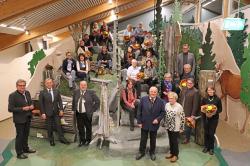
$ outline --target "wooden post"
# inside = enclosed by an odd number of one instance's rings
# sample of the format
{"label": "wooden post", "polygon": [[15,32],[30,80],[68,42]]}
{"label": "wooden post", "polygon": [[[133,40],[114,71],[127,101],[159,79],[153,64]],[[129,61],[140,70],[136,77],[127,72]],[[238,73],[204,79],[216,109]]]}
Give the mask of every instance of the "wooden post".
{"label": "wooden post", "polygon": [[96,83],[100,84],[101,88],[100,108],[99,115],[99,125],[98,129],[94,134],[94,138],[91,142],[90,144],[91,144],[99,139],[101,139],[100,148],[101,149],[103,141],[106,140],[108,140],[110,136],[110,124],[109,117],[110,119],[109,113],[108,96],[108,84],[112,81],[110,80],[104,80],[93,78],[90,80]]}
{"label": "wooden post", "polygon": [[[230,11],[229,4],[229,0],[223,0],[223,11],[222,9],[223,14],[222,12],[223,18],[227,18],[229,15]],[[227,31],[224,31],[223,33],[226,38],[226,35]]]}
{"label": "wooden post", "polygon": [[207,86],[211,85],[214,86],[216,81],[216,72],[213,70],[201,70],[199,74],[199,89],[201,96],[201,97],[205,97],[206,93],[205,91],[207,87]]}
{"label": "wooden post", "polygon": [[197,4],[196,2],[195,9],[195,23],[200,23],[201,19],[201,0],[199,0]]}

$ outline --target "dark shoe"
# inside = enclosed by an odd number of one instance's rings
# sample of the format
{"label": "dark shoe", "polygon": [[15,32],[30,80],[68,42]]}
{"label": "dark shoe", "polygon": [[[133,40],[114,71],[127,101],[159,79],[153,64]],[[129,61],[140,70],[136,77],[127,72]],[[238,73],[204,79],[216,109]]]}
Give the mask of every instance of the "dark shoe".
{"label": "dark shoe", "polygon": [[184,144],[188,144],[190,142],[188,141],[190,140],[186,139],[181,143]]}
{"label": "dark shoe", "polygon": [[64,138],[60,140],[60,142],[67,145],[71,143]]}
{"label": "dark shoe", "polygon": [[29,157],[24,154],[21,154],[16,156],[18,157],[16,158],[21,159],[27,159]]}
{"label": "dark shoe", "polygon": [[78,146],[78,147],[82,147],[81,146],[85,145],[86,141],[80,141],[80,142]]}
{"label": "dark shoe", "polygon": [[171,154],[167,154],[165,158],[168,159],[170,159],[174,156]]}
{"label": "dark shoe", "polygon": [[208,151],[207,147],[206,149],[205,147],[202,151],[203,153],[207,153]]}
{"label": "dark shoe", "polygon": [[24,150],[24,153],[35,153],[37,151],[33,149],[27,149],[29,150]]}
{"label": "dark shoe", "polygon": [[136,160],[140,160],[141,158],[145,156],[145,153],[138,153],[136,156]]}
{"label": "dark shoe", "polygon": [[150,157],[153,162],[154,160],[155,162],[156,158],[155,154],[150,154]]}
{"label": "dark shoe", "polygon": [[214,152],[211,148],[209,151],[210,156],[211,155],[215,154],[214,153]]}
{"label": "dark shoe", "polygon": [[53,146],[55,146],[55,142],[54,141],[50,141],[50,145]]}
{"label": "dark shoe", "polygon": [[178,159],[178,157],[177,156],[173,156],[170,160],[171,163],[173,163],[177,161]]}
{"label": "dark shoe", "polygon": [[88,146],[89,145],[91,141],[86,141],[85,146]]}

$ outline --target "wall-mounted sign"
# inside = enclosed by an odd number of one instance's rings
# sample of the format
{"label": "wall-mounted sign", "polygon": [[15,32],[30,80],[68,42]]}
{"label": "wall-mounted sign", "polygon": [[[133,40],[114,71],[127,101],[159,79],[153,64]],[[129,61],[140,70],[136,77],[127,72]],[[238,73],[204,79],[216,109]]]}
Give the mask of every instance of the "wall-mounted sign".
{"label": "wall-mounted sign", "polygon": [[243,30],[245,25],[245,19],[237,18],[225,18],[223,21],[223,30]]}

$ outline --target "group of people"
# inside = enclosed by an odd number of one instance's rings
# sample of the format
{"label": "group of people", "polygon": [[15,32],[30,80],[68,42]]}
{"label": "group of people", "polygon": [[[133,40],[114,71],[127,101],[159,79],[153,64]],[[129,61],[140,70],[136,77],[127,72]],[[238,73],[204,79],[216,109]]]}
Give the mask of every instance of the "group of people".
{"label": "group of people", "polygon": [[[121,106],[125,111],[129,112],[130,126],[130,130],[133,131],[135,126],[134,121],[136,117],[138,125],[141,129],[141,141],[138,155],[136,157],[137,160],[141,159],[145,154],[146,143],[149,133],[150,139],[150,156],[152,160],[155,160],[155,147],[157,131],[161,120],[164,119],[163,123],[164,123],[168,131],[170,149],[170,153],[165,157],[172,162],[176,162],[178,159],[179,150],[178,145],[178,141],[179,133],[183,133],[184,138],[182,143],[187,145],[190,141],[190,139],[197,115],[201,115],[204,125],[204,129],[205,133],[204,137],[205,141],[205,146],[203,150],[204,153],[209,152],[210,156],[214,154],[214,136],[218,122],[219,114],[222,110],[221,102],[220,98],[216,96],[214,87],[210,86],[206,88],[207,97],[200,99],[199,91],[195,87],[195,59],[193,54],[189,52],[189,48],[188,44],[183,44],[183,52],[178,55],[177,60],[177,68],[176,74],[181,81],[177,82],[173,81],[173,75],[170,73],[166,73],[160,87],[161,93],[158,97],[158,88],[153,84],[149,84],[149,95],[141,98],[141,94],[140,85],[142,81],[138,75],[140,74],[141,68],[138,64],[136,59],[132,59],[131,65],[127,71],[127,83],[121,94],[122,98]],[[212,105],[216,111],[212,112],[205,112]],[[153,74],[154,77],[157,74]]]}
{"label": "group of people", "polygon": [[[34,110],[34,105],[30,93],[26,88],[26,81],[22,79],[18,79],[16,83],[16,91],[15,91],[9,95],[8,111],[13,113],[13,122],[15,123],[16,131],[15,149],[17,154],[17,159],[24,159],[28,158],[27,154],[36,152],[36,150],[32,149],[28,146],[28,139],[32,114],[32,110]],[[45,80],[45,85],[44,90],[41,91],[39,95],[39,100],[40,114],[42,119],[46,121],[47,125],[48,139],[51,146],[55,146],[55,142],[53,133],[55,127],[59,137],[59,141],[64,144],[71,144],[64,136],[63,130],[61,124],[61,119],[64,115],[64,110],[61,96],[59,90],[54,88],[54,84],[52,79],[49,78]],[[78,129],[79,135],[79,147],[84,145],[88,146],[92,139],[92,117],[94,112],[99,109],[100,101],[94,91],[87,89],[87,81],[81,81],[79,85],[79,89],[76,89],[73,94],[72,101],[72,111],[74,111],[76,115],[76,121]]]}
{"label": "group of people", "polygon": [[[136,156],[136,160],[141,159],[145,154],[148,134],[150,138],[150,148],[149,153],[152,160],[156,159],[155,153],[157,132],[161,123],[164,123],[168,132],[170,149],[170,153],[165,157],[172,162],[178,161],[179,149],[178,144],[179,134],[183,132],[184,138],[183,144],[189,144],[193,126],[188,124],[193,123],[200,111],[204,122],[205,142],[204,153],[209,152],[212,156],[214,148],[214,136],[218,122],[219,114],[222,111],[221,100],[216,96],[214,87],[209,86],[206,90],[207,96],[200,101],[200,96],[198,91],[195,87],[195,68],[196,64],[194,55],[189,52],[189,44],[183,44],[182,51],[177,57],[177,67],[175,75],[179,78],[180,82],[174,82],[172,73],[166,73],[160,87],[157,87],[158,80],[156,72],[157,62],[158,56],[153,47],[154,41],[151,33],[143,31],[142,22],[134,31],[130,23],[124,33],[124,41],[126,49],[122,65],[126,72],[126,87],[122,90],[121,99],[121,105],[123,109],[129,112],[130,126],[130,130],[133,131],[135,126],[134,119],[137,118],[137,126],[141,128],[141,137],[140,141],[139,152]],[[91,52],[94,44],[100,44],[102,47],[97,59],[97,66],[105,65],[106,68],[112,70],[112,60],[109,51],[108,43],[110,39],[108,26],[104,23],[99,30],[98,25],[95,22],[91,36],[85,34],[78,50],[78,61],[74,60],[70,52],[66,52],[66,58],[63,62],[62,69],[69,81],[69,87],[74,90],[74,82],[76,77],[81,79],[79,86],[73,93],[72,108],[76,115],[77,124],[79,135],[79,147],[90,143],[92,138],[92,116],[95,111],[99,109],[100,101],[94,91],[87,89],[87,84],[86,79],[90,70],[89,64],[92,59],[87,55]],[[17,158],[22,159],[28,158],[27,153],[35,153],[36,151],[28,147],[28,140],[30,124],[34,107],[30,94],[25,88],[26,84],[25,80],[20,79],[16,83],[17,90],[9,95],[9,103],[8,110],[13,113],[13,119],[16,129],[16,147]],[[48,123],[48,138],[51,146],[55,146],[53,134],[53,124],[55,124],[59,137],[60,142],[66,144],[70,144],[64,137],[60,119],[63,115],[63,108],[61,96],[58,90],[53,88],[53,79],[45,79],[45,88],[40,92],[39,99],[41,117]],[[141,97],[141,83],[147,84],[149,88],[147,96]],[[214,113],[205,112],[209,105],[214,105],[216,109]],[[160,88],[161,94],[157,94]]]}

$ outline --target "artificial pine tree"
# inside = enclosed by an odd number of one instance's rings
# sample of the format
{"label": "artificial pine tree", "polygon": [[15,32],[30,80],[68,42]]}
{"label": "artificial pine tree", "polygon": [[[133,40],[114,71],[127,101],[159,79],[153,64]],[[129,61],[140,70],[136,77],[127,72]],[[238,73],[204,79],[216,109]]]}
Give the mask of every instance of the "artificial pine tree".
{"label": "artificial pine tree", "polygon": [[161,42],[160,40],[161,32],[160,34],[160,29],[162,22],[163,19],[162,18],[161,10],[162,11],[161,3],[162,5],[162,0],[157,0],[156,5],[156,23],[155,27],[156,43],[156,51],[159,52],[160,42]]}
{"label": "artificial pine tree", "polygon": [[241,79],[242,77],[241,89],[240,98],[243,104],[244,103],[247,107],[249,112],[250,110],[250,34],[248,34],[248,47],[245,47],[243,57],[245,60],[241,66]]}
{"label": "artificial pine tree", "polygon": [[172,11],[173,21],[176,22],[180,22],[181,23],[182,22],[182,18],[181,5],[179,1],[180,0],[175,0],[174,4],[173,13]]}
{"label": "artificial pine tree", "polygon": [[[227,37],[227,41],[231,49],[234,56],[236,62],[239,68],[240,68],[242,64],[244,61],[244,56],[243,58],[244,50],[244,43],[245,43],[247,38],[247,34],[246,30],[248,26],[248,25],[245,24],[244,29],[239,31],[227,31],[229,32],[229,36]],[[247,22],[247,19],[245,19],[244,15],[244,13],[240,12],[239,13],[239,18],[241,18],[246,20],[244,21]],[[235,16],[236,19],[238,16],[238,12]]]}
{"label": "artificial pine tree", "polygon": [[[160,43],[159,58],[159,65],[157,74],[159,79],[160,85],[162,87],[163,86],[162,83],[164,79],[164,75],[166,71],[165,55],[164,52],[162,38],[160,38],[161,43]],[[159,94],[161,94],[161,89],[160,87],[159,90]]]}
{"label": "artificial pine tree", "polygon": [[216,54],[212,53],[212,48],[214,43],[215,42],[211,41],[211,36],[212,32],[210,26],[210,22],[209,22],[206,35],[205,37],[205,41],[202,45],[202,49],[204,54],[205,55],[201,56],[201,60],[200,69],[203,70],[214,70],[215,68],[215,64],[216,64],[214,60],[215,55]]}

